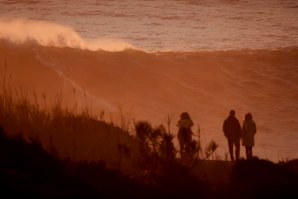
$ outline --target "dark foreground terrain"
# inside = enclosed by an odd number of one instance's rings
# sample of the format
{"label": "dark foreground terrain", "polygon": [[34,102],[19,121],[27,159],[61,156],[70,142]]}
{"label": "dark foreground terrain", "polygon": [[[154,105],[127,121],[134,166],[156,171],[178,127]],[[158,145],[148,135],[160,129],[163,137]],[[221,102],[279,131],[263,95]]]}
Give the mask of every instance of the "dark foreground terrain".
{"label": "dark foreground terrain", "polygon": [[198,162],[198,166],[192,169],[184,167],[177,162],[161,163],[154,168],[144,170],[140,169],[133,175],[124,175],[120,172],[116,170],[107,169],[104,162],[75,162],[68,158],[64,159],[58,158],[55,153],[46,151],[42,146],[38,140],[32,139],[28,141],[23,139],[21,136],[13,137],[8,136],[1,127],[0,132],[0,186],[1,198],[40,198],[44,199],[49,198],[164,198],[245,198],[298,198],[298,160],[291,160],[286,162],[274,163],[270,161],[256,159],[248,161],[242,160],[233,163],[222,161],[205,161]]}

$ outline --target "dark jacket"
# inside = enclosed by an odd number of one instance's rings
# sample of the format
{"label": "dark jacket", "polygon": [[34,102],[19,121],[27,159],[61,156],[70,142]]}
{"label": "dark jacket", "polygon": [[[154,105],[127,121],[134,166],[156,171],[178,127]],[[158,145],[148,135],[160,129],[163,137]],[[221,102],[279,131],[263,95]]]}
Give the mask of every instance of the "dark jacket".
{"label": "dark jacket", "polygon": [[241,137],[241,127],[239,122],[237,118],[233,116],[229,116],[224,122],[223,127],[223,131],[225,136],[230,140],[231,140],[235,141],[240,139]]}
{"label": "dark jacket", "polygon": [[246,120],[243,122],[242,133],[243,140],[242,141],[242,145],[248,147],[253,147],[254,145],[254,137],[256,133],[256,131],[257,131],[255,122],[252,120]]}

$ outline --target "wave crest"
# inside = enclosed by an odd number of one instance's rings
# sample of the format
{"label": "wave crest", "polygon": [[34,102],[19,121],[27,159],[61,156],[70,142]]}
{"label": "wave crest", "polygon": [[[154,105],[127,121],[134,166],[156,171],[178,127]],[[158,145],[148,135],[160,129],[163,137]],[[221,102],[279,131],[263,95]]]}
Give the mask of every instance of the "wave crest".
{"label": "wave crest", "polygon": [[130,43],[120,39],[96,38],[98,39],[87,40],[81,37],[80,34],[70,27],[66,26],[56,23],[46,21],[42,21],[25,19],[16,19],[0,18],[0,39],[5,39],[17,44],[22,44],[28,42],[34,42],[42,46],[51,47],[64,47],[77,48],[85,50],[98,51],[96,50],[113,51],[122,51],[126,49],[135,49]]}

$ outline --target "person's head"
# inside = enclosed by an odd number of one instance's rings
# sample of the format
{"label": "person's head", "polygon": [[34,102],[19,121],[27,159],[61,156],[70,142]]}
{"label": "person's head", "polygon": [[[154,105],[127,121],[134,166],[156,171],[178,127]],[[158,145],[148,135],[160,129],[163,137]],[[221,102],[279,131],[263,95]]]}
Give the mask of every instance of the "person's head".
{"label": "person's head", "polygon": [[247,113],[245,116],[245,120],[249,120],[248,121],[253,119],[252,114],[251,113]]}
{"label": "person's head", "polygon": [[235,110],[231,110],[229,116],[234,117],[235,115]]}
{"label": "person's head", "polygon": [[180,118],[183,119],[190,119],[190,116],[188,112],[183,112],[182,114],[181,112]]}

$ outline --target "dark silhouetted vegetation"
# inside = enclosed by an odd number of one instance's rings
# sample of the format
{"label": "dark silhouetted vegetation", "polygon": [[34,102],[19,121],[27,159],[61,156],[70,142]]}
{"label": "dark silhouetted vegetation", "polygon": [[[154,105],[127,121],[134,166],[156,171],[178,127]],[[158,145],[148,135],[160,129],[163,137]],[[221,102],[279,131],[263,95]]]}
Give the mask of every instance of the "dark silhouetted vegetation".
{"label": "dark silhouetted vegetation", "polygon": [[[171,198],[243,198],[297,198],[298,182],[298,160],[292,160],[275,163],[268,160],[261,160],[256,158],[251,160],[240,160],[235,162],[215,160],[207,160],[217,148],[216,142],[212,141],[205,147],[201,146],[200,140],[191,142],[191,164],[187,165],[181,163],[178,153],[173,144],[174,137],[164,126],[152,127],[150,123],[146,121],[135,122],[135,135],[130,134],[113,123],[109,123],[92,115],[86,110],[79,114],[75,114],[67,109],[63,109],[58,101],[51,110],[32,102],[16,91],[17,96],[4,86],[0,93],[0,183],[1,197],[17,198],[21,197],[32,198],[136,198]],[[97,148],[90,147],[87,143],[94,145],[99,144]]]}
{"label": "dark silhouetted vegetation", "polygon": [[43,148],[39,141],[35,139],[27,140],[23,139],[22,136],[11,136],[7,135],[1,126],[0,131],[0,184],[1,194],[11,197],[48,198],[115,198],[119,197],[132,198],[272,198],[293,198],[297,197],[298,180],[297,160],[282,162],[277,164],[266,160],[261,160],[257,159],[236,161],[231,167],[228,181],[224,182],[214,182],[205,180],[200,176],[192,174],[191,170],[173,159],[170,164],[161,154],[159,161],[149,166],[141,167],[137,176],[130,176],[124,175],[118,170],[114,170],[106,168],[105,163],[101,161],[94,162],[80,161],[73,161],[69,158],[61,159],[51,154]]}

